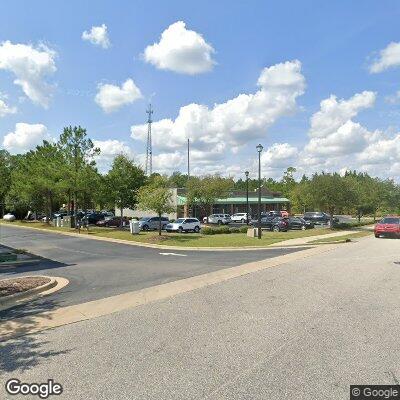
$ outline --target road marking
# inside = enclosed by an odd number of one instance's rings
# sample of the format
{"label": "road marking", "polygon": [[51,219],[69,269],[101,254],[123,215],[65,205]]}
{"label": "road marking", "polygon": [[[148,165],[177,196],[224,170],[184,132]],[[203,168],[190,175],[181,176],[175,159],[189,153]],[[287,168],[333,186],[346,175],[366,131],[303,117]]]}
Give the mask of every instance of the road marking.
{"label": "road marking", "polygon": [[185,254],[181,254],[169,252],[161,252],[158,254],[168,256],[170,255],[175,256],[188,256]]}

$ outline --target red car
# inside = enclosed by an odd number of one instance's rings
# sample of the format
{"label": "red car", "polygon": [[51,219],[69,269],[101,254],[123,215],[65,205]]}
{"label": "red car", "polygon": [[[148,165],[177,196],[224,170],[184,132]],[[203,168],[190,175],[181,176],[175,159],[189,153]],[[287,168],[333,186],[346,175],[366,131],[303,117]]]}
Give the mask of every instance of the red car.
{"label": "red car", "polygon": [[375,225],[374,232],[376,238],[378,238],[384,236],[394,236],[400,238],[400,217],[396,216],[387,216],[380,221]]}

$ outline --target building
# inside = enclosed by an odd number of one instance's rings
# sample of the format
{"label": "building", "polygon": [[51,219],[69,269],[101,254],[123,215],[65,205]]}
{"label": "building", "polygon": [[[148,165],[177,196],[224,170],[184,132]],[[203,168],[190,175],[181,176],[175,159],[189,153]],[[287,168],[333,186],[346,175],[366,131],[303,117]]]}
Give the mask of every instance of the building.
{"label": "building", "polygon": [[[210,213],[220,213],[233,214],[242,212],[246,212],[247,202],[246,191],[232,191],[226,198],[218,199],[212,207],[212,210],[207,210],[199,205],[193,205],[189,211],[187,206],[186,189],[171,189],[172,195],[172,203],[175,211],[165,216],[174,219],[186,216],[192,216],[200,219]],[[262,187],[261,196],[261,211],[266,212],[273,210],[290,210],[290,200],[284,197],[278,192],[274,192]],[[258,212],[258,191],[249,191],[249,207],[251,215],[256,216]],[[123,209],[124,216],[141,218],[145,216],[155,216],[155,212],[147,211]],[[116,209],[116,215],[120,216],[120,211]]]}
{"label": "building", "polygon": [[[230,215],[247,211],[247,198],[246,191],[231,191],[227,198],[218,199],[212,207],[212,210],[206,210],[198,205],[192,206],[190,211],[190,215],[197,218],[203,218],[208,213],[225,213]],[[290,200],[284,197],[278,192],[273,192],[265,188],[262,188],[261,193],[261,212],[267,212],[273,210],[290,210]],[[189,214],[186,205],[186,197],[184,189],[177,189],[177,212],[178,218]],[[258,191],[249,191],[249,211],[251,216],[256,216],[258,212]]]}

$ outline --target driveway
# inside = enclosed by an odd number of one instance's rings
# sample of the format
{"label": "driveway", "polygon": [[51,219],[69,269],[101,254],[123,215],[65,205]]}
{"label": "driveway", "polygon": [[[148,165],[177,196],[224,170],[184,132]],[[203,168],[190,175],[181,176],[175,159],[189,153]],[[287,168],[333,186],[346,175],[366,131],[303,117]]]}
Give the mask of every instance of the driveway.
{"label": "driveway", "polygon": [[[111,296],[214,271],[225,268],[274,257],[302,250],[305,248],[255,250],[235,252],[223,251],[188,251],[164,250],[88,239],[84,237],[74,237],[34,230],[0,226],[0,243],[15,248],[23,248],[44,258],[39,264],[23,266],[0,273],[2,277],[42,274],[65,277],[71,281],[69,285],[49,298],[36,302],[29,312],[42,311],[47,308],[76,304]],[[22,312],[27,312],[27,306],[0,313],[0,317],[6,318],[20,316]]]}
{"label": "driveway", "polygon": [[397,384],[400,379],[399,351],[400,347],[400,240],[364,238],[355,243],[344,244],[329,252],[257,272],[140,307],[10,340],[2,344],[0,398],[4,391],[4,382],[13,376],[24,382],[45,382],[51,378],[63,385],[64,392],[60,399],[102,399],[185,400],[189,399],[236,400],[294,399],[299,400],[348,400],[350,384]]}

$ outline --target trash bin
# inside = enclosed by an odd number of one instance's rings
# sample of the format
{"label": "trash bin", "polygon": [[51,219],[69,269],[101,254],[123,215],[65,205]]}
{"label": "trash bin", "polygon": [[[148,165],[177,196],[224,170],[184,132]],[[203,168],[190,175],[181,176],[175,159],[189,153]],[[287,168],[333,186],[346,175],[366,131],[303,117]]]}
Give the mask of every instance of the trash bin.
{"label": "trash bin", "polygon": [[133,234],[139,234],[140,230],[139,222],[137,221],[135,221],[131,220],[130,223],[130,233]]}

